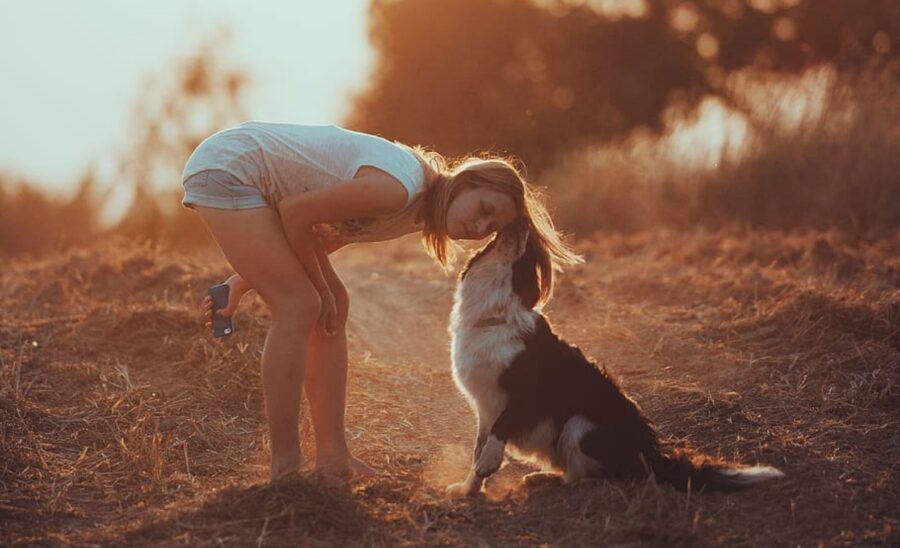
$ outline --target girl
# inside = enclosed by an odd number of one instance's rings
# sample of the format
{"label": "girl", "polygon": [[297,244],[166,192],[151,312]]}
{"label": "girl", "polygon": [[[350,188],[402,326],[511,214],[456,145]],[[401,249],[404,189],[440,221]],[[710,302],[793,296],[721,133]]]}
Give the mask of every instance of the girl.
{"label": "girl", "polygon": [[[329,474],[364,476],[375,472],[350,454],[343,431],[348,354],[345,327],[349,306],[348,292],[330,264],[328,254],[348,243],[389,240],[411,232],[421,232],[427,252],[445,267],[452,258],[452,240],[481,240],[520,218],[526,218],[543,252],[543,271],[582,260],[561,241],[544,207],[508,160],[470,158],[450,167],[439,154],[337,127],[248,122],[208,137],[191,155],[182,174],[185,193],[182,204],[197,211],[236,273],[226,280],[230,288],[229,304],[217,313],[230,317],[244,294],[255,289],[271,311],[272,319],[262,355],[262,379],[266,414],[271,440],[271,481],[300,467],[298,423],[302,389],[306,386],[316,439],[316,468]],[[212,321],[212,303],[208,296],[201,305],[204,321]],[[552,276],[543,276],[542,284],[552,288]]]}

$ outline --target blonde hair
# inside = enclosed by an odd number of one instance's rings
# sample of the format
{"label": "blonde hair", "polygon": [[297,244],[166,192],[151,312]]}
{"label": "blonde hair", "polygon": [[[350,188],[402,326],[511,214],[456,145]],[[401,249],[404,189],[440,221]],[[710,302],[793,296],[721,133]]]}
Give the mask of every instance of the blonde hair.
{"label": "blonde hair", "polygon": [[512,199],[519,215],[527,220],[531,239],[536,251],[541,303],[551,296],[553,285],[553,270],[561,271],[561,266],[583,263],[583,259],[565,243],[561,234],[555,227],[539,192],[528,184],[511,159],[503,157],[484,157],[470,156],[451,164],[439,153],[420,147],[406,147],[418,157],[425,170],[425,190],[416,198],[422,202],[419,216],[423,222],[423,243],[428,253],[446,269],[451,266],[459,248],[447,234],[446,217],[450,204],[462,188],[470,186],[485,188],[503,193]]}

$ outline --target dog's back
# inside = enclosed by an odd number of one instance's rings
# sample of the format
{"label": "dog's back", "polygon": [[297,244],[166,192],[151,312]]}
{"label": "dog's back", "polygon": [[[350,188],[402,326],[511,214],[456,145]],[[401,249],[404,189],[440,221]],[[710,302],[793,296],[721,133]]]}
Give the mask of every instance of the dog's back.
{"label": "dog's back", "polygon": [[[601,457],[598,461],[606,476],[637,476],[645,472],[641,462],[656,460],[659,450],[653,428],[635,403],[623,393],[606,371],[586,358],[578,348],[565,342],[554,333],[546,318],[541,315],[535,323],[535,331],[524,337],[525,348],[512,362],[499,379],[499,387],[511,398],[525,398],[533,403],[532,409],[518,417],[510,443],[515,447],[520,439],[542,422],[549,419],[555,427],[554,445],[543,450],[555,456],[551,461],[565,472],[564,462],[572,455],[572,441],[561,437],[568,422],[579,417],[568,429],[573,430],[574,424],[593,425],[584,440],[584,450]],[[611,445],[608,440],[621,440]],[[594,431],[604,433],[598,436]]]}

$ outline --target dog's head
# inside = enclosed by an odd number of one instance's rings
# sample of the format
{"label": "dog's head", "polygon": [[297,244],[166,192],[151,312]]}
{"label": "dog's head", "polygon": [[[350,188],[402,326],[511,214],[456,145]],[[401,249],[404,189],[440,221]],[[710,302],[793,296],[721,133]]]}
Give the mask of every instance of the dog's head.
{"label": "dog's head", "polygon": [[470,277],[477,283],[489,283],[498,288],[506,288],[519,297],[522,304],[526,309],[533,309],[541,298],[540,275],[541,271],[539,264],[540,250],[526,219],[519,219],[497,233],[489,243],[469,260],[460,276],[460,282]]}

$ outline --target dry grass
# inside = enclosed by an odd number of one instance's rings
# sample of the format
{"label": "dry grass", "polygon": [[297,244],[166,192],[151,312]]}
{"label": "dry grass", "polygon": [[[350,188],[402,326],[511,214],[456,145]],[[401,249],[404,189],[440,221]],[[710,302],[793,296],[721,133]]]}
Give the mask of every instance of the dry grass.
{"label": "dry grass", "polygon": [[[400,241],[371,251],[346,249],[336,261],[353,295],[348,433],[353,449],[383,473],[363,484],[339,485],[307,473],[277,486],[264,485],[267,445],[257,367],[268,314],[253,297],[237,319],[238,333],[222,343],[209,340],[193,320],[196,300],[226,269],[215,253],[186,256],[114,240],[53,257],[12,261],[0,274],[0,375],[0,453],[0,542],[7,544],[122,544],[262,545],[653,544],[896,544],[898,540],[898,397],[900,393],[900,234],[873,240],[848,240],[837,233],[732,232],[647,233],[626,236],[600,235],[579,244],[589,263],[564,277],[549,312],[561,332],[617,372],[674,447],[695,447],[717,457],[778,465],[790,475],[787,481],[735,495],[682,493],[650,483],[602,482],[523,488],[518,481],[526,466],[513,463],[491,480],[485,501],[446,500],[442,488],[465,474],[474,420],[450,380],[445,326],[454,284],[429,263],[415,241]],[[304,450],[311,459],[311,427],[303,420]]]}
{"label": "dry grass", "polygon": [[[531,174],[530,181],[546,188],[559,225],[572,233],[586,237],[598,229],[635,232],[667,227],[676,229],[719,228],[736,223],[768,229],[839,229],[867,235],[896,229],[900,215],[900,135],[896,113],[900,110],[900,87],[896,86],[900,66],[894,64],[839,78],[834,70],[820,66],[796,78],[751,72],[730,74],[724,81],[733,102],[721,120],[716,113],[724,108],[722,100],[707,98],[699,112],[683,112],[674,104],[666,115],[667,129],[660,135],[638,130],[618,142],[594,143],[573,151],[545,172]],[[137,135],[143,139],[131,155],[143,161],[123,163],[137,170],[112,183],[95,180],[90,173],[82,177],[70,199],[43,194],[25,181],[0,172],[0,256],[43,255],[111,236],[123,236],[185,250],[211,244],[208,233],[196,214],[178,206],[183,193],[177,177],[201,133],[175,144],[157,144],[159,122],[179,127],[190,117],[160,118],[155,106],[146,113]],[[105,226],[101,219],[115,189],[135,188],[134,202],[116,226]],[[168,173],[168,185],[153,191],[147,180],[148,172]],[[216,109],[217,100],[200,105]]]}
{"label": "dry grass", "polygon": [[[720,117],[721,102],[706,101],[697,122],[675,115],[669,129],[662,137],[637,132],[622,142],[592,146],[573,153],[540,178],[540,183],[547,186],[563,227],[578,234],[589,234],[597,228],[636,232],[662,226],[674,228],[719,227],[737,223],[773,229],[836,228],[863,233],[895,229],[900,221],[900,137],[897,113],[900,109],[900,90],[896,84],[899,66],[840,79],[827,69],[814,69],[791,84],[772,76],[734,74],[729,79],[742,112],[740,117],[732,110]],[[715,144],[718,132],[724,133],[721,143]]]}

